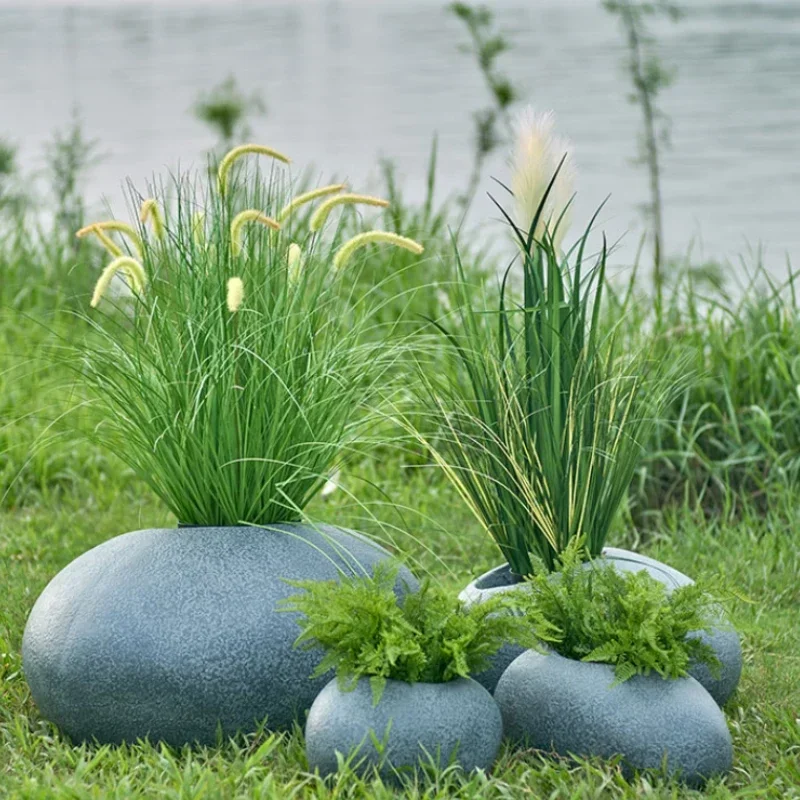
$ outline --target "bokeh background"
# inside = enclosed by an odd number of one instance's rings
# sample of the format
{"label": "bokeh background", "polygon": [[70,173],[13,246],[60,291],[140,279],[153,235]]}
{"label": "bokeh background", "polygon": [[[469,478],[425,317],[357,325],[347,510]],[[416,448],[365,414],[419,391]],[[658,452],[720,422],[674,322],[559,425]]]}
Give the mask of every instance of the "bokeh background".
{"label": "bokeh background", "polygon": [[[253,138],[290,152],[296,163],[376,188],[376,166],[380,157],[393,158],[410,201],[423,197],[425,167],[434,134],[439,135],[439,195],[463,190],[473,157],[473,113],[487,104],[489,96],[473,59],[458,50],[468,40],[463,26],[439,0],[261,0],[257,2],[217,2],[118,0],[73,3],[62,0],[0,0],[0,135],[16,146],[19,165],[31,177],[41,168],[46,143],[78,113],[85,136],[96,140],[103,157],[86,175],[85,196],[90,203],[120,207],[125,177],[140,184],[155,172],[198,163],[215,141],[212,131],[192,114],[198,97],[231,75],[244,95],[259,93],[267,111],[248,120]],[[782,274],[788,257],[800,262],[800,5],[794,0],[690,0],[680,21],[653,19],[654,49],[675,80],[658,100],[670,123],[671,144],[662,148],[666,253],[725,262],[764,245],[766,266]],[[630,80],[625,71],[626,43],[617,20],[595,0],[497,0],[488,4],[511,48],[498,59],[503,71],[520,87],[523,101],[556,112],[560,131],[572,139],[580,172],[577,220],[583,220],[608,194],[612,195],[601,221],[613,241],[623,236],[622,250],[632,254],[646,225],[639,207],[648,200],[646,171],[637,163],[640,110],[629,102]],[[506,179],[505,149],[500,147],[489,157],[470,219],[474,222],[497,216],[484,193],[492,189],[491,176]]]}

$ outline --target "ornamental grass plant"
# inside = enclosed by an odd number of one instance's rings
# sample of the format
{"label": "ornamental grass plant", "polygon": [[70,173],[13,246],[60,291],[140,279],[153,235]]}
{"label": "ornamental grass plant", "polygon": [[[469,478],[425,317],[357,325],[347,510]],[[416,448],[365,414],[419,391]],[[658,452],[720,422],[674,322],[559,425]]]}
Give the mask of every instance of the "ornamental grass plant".
{"label": "ornamental grass plant", "polygon": [[482,308],[462,269],[453,291],[453,320],[437,324],[450,362],[435,373],[421,368],[422,401],[439,424],[438,437],[428,441],[432,455],[487,532],[493,538],[517,578],[530,574],[534,558],[554,570],[559,555],[575,538],[582,537],[588,558],[599,555],[660,413],[674,391],[675,372],[649,360],[646,353],[622,353],[615,326],[608,330],[601,325],[608,252],[604,239],[599,253],[592,253],[589,240],[594,220],[568,251],[561,250],[572,203],[572,166],[568,145],[553,134],[552,117],[529,115],[520,122],[512,188],[518,211],[516,220],[499,206],[512,231],[519,252],[502,277],[498,300],[490,307]]}
{"label": "ornamental grass plant", "polygon": [[[396,356],[368,333],[372,323],[370,294],[354,297],[351,289],[356,253],[386,243],[421,253],[422,245],[396,234],[367,230],[345,241],[331,213],[365,200],[361,197],[339,199],[344,188],[340,183],[294,196],[285,156],[269,148],[250,144],[233,149],[220,163],[217,180],[178,176],[146,198],[131,193],[138,220],[133,225],[113,219],[86,226],[77,235],[97,238],[114,257],[97,282],[87,319],[93,329],[77,348],[70,348],[99,413],[93,437],[128,463],[182,523],[211,526],[297,521],[307,503],[335,470],[345,451],[358,445],[371,420],[367,408]],[[315,202],[314,226],[294,220],[296,212]],[[253,167],[265,157],[271,162],[264,174]],[[366,197],[371,206],[385,202]]]}

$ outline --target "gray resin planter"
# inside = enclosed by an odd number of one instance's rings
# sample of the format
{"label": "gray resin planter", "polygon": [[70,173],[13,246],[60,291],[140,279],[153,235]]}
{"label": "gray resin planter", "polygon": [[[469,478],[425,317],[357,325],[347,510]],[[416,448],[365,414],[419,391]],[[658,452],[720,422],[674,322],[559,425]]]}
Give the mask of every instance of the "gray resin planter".
{"label": "gray resin planter", "polygon": [[[690,670],[690,674],[703,685],[719,705],[723,705],[734,692],[738,684],[742,667],[742,652],[738,634],[723,619],[719,626],[714,628],[711,633],[697,632],[698,636],[711,644],[722,666],[718,675],[714,675],[705,664],[696,664]],[[693,582],[689,577],[667,565],[650,558],[626,550],[615,548],[604,548],[603,557],[614,563],[616,568],[625,571],[645,571],[671,589]],[[468,585],[460,595],[463,602],[470,604],[481,601],[497,593],[512,590],[518,585],[506,563],[484,574]],[[520,646],[507,645],[499,651],[486,671],[473,677],[493,692],[505,668],[524,651]]]}
{"label": "gray resin planter", "polygon": [[665,764],[668,775],[678,777],[692,786],[700,786],[710,777],[727,772],[732,765],[732,742],[723,714],[712,698],[698,682],[691,677],[670,681],[656,675],[638,676],[615,686],[613,668],[608,665],[570,660],[556,654],[527,651],[512,662],[496,686],[495,698],[501,709],[506,736],[515,742],[563,756],[596,757],[608,758],[621,754],[625,769],[659,769]]}
{"label": "gray resin planter", "polygon": [[[409,683],[389,680],[378,704],[374,706],[369,679],[361,679],[352,692],[341,692],[335,679],[328,684],[314,702],[309,712],[305,730],[307,755],[310,769],[325,775],[337,772],[337,752],[346,757],[354,754],[352,765],[363,773],[376,766],[384,778],[415,770],[418,766],[434,763],[441,767],[456,761],[464,771],[490,768],[496,757],[502,738],[502,719],[495,699],[481,686],[471,679],[459,679],[445,683]],[[373,735],[381,747],[376,748]]]}
{"label": "gray resin planter", "polygon": [[[297,592],[282,579],[332,579],[356,564],[367,570],[390,554],[358,534],[326,526],[276,525],[268,529],[250,527],[157,529],[128,533],[101,544],[69,564],[47,586],[30,613],[23,640],[23,667],[38,710],[76,741],[96,739],[103,743],[131,742],[146,737],[175,745],[215,742],[218,730],[225,736],[252,730],[265,718],[270,729],[286,729],[308,709],[328,678],[309,680],[321,654],[292,647],[300,631],[293,613],[277,612],[278,601]],[[418,585],[409,571],[402,569],[399,579],[415,589]]]}

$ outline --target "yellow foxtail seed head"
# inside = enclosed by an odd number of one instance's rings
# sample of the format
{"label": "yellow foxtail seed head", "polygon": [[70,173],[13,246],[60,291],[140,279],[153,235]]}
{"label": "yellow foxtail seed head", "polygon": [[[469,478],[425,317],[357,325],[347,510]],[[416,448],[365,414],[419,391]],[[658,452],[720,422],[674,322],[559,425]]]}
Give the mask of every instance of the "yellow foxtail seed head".
{"label": "yellow foxtail seed head", "polygon": [[150,198],[143,201],[140,208],[140,220],[142,224],[146,224],[148,219],[152,219],[153,231],[157,239],[164,239],[165,232],[163,216],[157,202],[154,198]]}
{"label": "yellow foxtail seed head", "polygon": [[132,226],[124,222],[117,220],[108,220],[89,224],[75,233],[78,238],[82,238],[87,235],[95,233],[96,236],[96,230],[105,231],[115,231],[123,234],[128,237],[140,256],[144,253],[141,240],[137,233]]}
{"label": "yellow foxtail seed head", "polygon": [[301,194],[296,197],[280,211],[277,217],[278,222],[282,222],[286,219],[299,207],[308,203],[312,202],[318,198],[343,191],[347,188],[347,184],[336,184],[322,187]]}
{"label": "yellow foxtail seed head", "polygon": [[289,282],[294,284],[298,282],[299,280],[303,265],[303,255],[302,250],[298,244],[293,243],[289,245],[287,257],[288,278]]}
{"label": "yellow foxtail seed head", "polygon": [[227,307],[230,313],[236,313],[241,305],[243,298],[243,283],[241,278],[237,277],[232,277],[227,284],[227,296],[226,301]]}
{"label": "yellow foxtail seed head", "polygon": [[288,156],[267,146],[255,144],[244,144],[234,148],[227,153],[220,163],[218,173],[218,184],[220,193],[223,195],[227,187],[227,177],[230,170],[235,161],[247,154],[265,155],[287,164],[292,163]]}
{"label": "yellow foxtail seed head", "polygon": [[357,250],[371,243],[385,243],[408,250],[417,255],[424,253],[424,247],[414,240],[389,232],[375,230],[356,235],[342,245],[334,257],[333,267],[337,271],[343,268]]}
{"label": "yellow foxtail seed head", "polygon": [[194,243],[198,247],[202,247],[205,242],[205,214],[201,211],[196,211],[192,216],[192,235]]}
{"label": "yellow foxtail seed head", "polygon": [[558,170],[558,175],[545,203],[533,237],[540,242],[546,231],[551,235],[555,246],[558,250],[569,227],[569,211],[574,189],[575,170],[571,143],[554,132],[555,118],[553,112],[539,113],[528,107],[517,119],[515,149],[511,164],[512,170],[511,186],[517,207],[517,223],[526,236],[550,184]]}
{"label": "yellow foxtail seed head", "polygon": [[389,202],[383,199],[367,195],[351,194],[348,193],[335,196],[321,204],[310,220],[310,229],[315,232],[321,229],[330,213],[337,205],[348,205],[361,204],[375,206],[385,208],[389,206]]}
{"label": "yellow foxtail seed head", "polygon": [[114,243],[112,239],[104,233],[98,228],[92,227],[89,233],[95,235],[105,248],[110,252],[113,257],[119,257],[123,255],[122,249]]}
{"label": "yellow foxtail seed head", "polygon": [[104,295],[117,272],[122,271],[125,275],[129,286],[136,294],[141,294],[146,285],[146,275],[143,267],[138,261],[128,256],[120,256],[112,261],[103,271],[96,284],[90,304],[93,308],[97,306]]}
{"label": "yellow foxtail seed head", "polygon": [[243,226],[248,223],[255,222],[259,223],[274,230],[280,230],[280,224],[275,220],[256,209],[249,209],[241,212],[234,218],[231,224],[231,248],[234,256],[239,255],[242,249],[241,239]]}

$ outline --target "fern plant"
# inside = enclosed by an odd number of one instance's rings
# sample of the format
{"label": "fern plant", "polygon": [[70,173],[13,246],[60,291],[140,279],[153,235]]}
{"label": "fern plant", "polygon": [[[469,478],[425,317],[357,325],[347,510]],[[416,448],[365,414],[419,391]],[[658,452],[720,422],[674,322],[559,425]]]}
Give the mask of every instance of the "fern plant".
{"label": "fern plant", "polygon": [[565,658],[608,664],[614,668],[615,683],[621,683],[636,675],[645,675],[654,672],[666,679],[684,678],[693,662],[705,662],[714,672],[721,666],[710,644],[692,633],[710,630],[716,603],[698,584],[685,585],[671,591],[644,571],[624,572],[601,560],[583,564],[579,546],[571,546],[561,557],[559,575],[552,575],[540,564],[538,573],[528,583],[529,592],[517,592],[521,608],[542,618],[552,635],[550,647]]}
{"label": "fern plant", "polygon": [[549,628],[535,607],[528,607],[526,616],[507,613],[518,601],[511,595],[497,597],[486,602],[466,608],[454,593],[425,581],[418,592],[399,595],[395,590],[397,567],[384,564],[376,567],[374,576],[347,577],[339,581],[293,581],[291,585],[304,591],[284,602],[283,610],[299,612],[298,623],[302,629],[295,646],[325,649],[326,653],[312,677],[318,677],[334,669],[341,690],[352,690],[361,678],[369,678],[375,705],[379,702],[387,680],[440,683],[469,676],[487,667],[490,659],[505,643],[514,642],[533,648],[540,639],[549,639]]}

